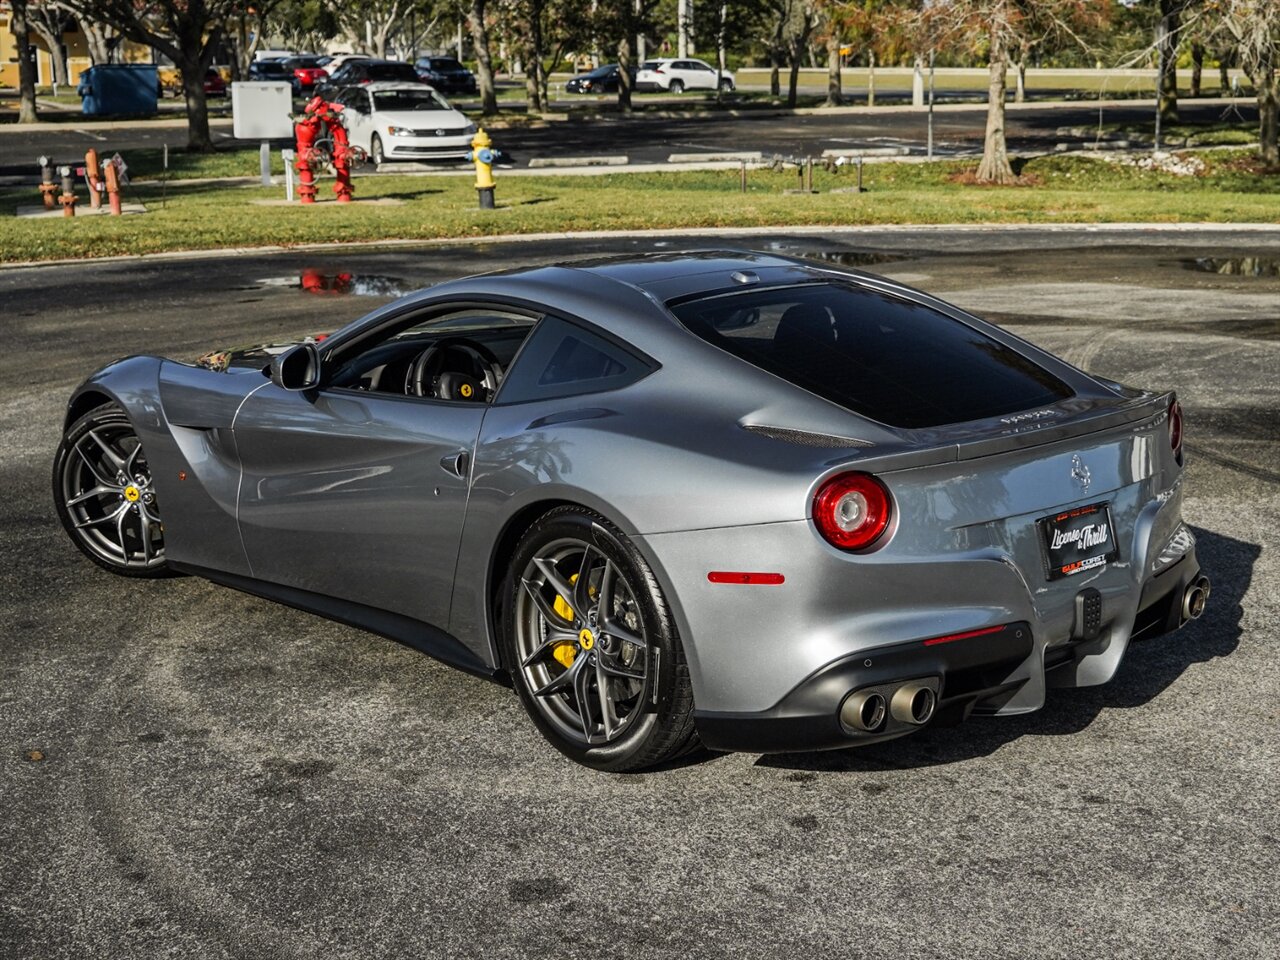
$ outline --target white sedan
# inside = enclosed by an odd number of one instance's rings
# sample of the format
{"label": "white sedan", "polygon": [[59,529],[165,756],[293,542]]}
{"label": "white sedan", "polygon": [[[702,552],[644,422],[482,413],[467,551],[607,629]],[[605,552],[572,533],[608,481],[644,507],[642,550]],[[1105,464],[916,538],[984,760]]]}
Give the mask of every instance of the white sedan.
{"label": "white sedan", "polygon": [[376,82],[347,88],[338,94],[335,101],[344,107],[344,116],[351,143],[366,150],[375,165],[391,160],[464,159],[469,151],[471,138],[478,128],[427,84],[395,82]]}
{"label": "white sedan", "polygon": [[699,59],[660,59],[645,61],[637,73],[635,87],[637,91],[649,91],[660,90],[676,94],[695,89],[721,89],[728,93],[735,89],[734,75],[727,70],[718,74],[716,68]]}

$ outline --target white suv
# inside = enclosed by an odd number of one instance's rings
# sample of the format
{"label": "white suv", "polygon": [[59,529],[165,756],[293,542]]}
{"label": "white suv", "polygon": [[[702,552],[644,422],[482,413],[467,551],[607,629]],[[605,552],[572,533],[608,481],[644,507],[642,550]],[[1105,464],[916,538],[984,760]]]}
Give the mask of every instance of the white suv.
{"label": "white suv", "polygon": [[[637,91],[649,91],[660,90],[677,94],[694,89],[717,89],[717,69],[701,60],[693,59],[661,59],[644,61],[636,76],[635,87]],[[734,91],[735,85],[733,74],[726,70],[719,78],[719,87],[726,92]]]}

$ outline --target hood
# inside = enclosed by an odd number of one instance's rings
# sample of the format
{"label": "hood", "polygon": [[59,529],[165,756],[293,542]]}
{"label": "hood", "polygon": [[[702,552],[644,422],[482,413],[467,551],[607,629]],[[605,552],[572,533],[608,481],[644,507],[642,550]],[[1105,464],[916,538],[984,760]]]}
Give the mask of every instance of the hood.
{"label": "hood", "polygon": [[470,121],[463,115],[453,110],[407,110],[405,111],[378,111],[376,117],[377,123],[416,129],[440,129],[461,131],[469,125]]}
{"label": "hood", "polygon": [[275,357],[296,345],[305,342],[322,342],[329,334],[321,333],[300,338],[293,341],[223,348],[212,350],[198,357],[194,362],[195,366],[216,372],[225,372],[264,371]]}

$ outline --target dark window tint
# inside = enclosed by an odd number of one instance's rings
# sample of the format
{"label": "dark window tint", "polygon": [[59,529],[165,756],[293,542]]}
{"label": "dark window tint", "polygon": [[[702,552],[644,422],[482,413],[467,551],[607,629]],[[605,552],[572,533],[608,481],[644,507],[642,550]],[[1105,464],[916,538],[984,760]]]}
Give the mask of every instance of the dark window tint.
{"label": "dark window tint", "polygon": [[857,287],[823,283],[710,298],[672,305],[673,314],[693,333],[764,370],[871,419],[894,426],[920,428],[992,417],[1055,402],[1072,393],[1066,385],[1028,358],[966,325],[925,306]]}
{"label": "dark window tint", "polygon": [[583,394],[616,389],[633,383],[649,373],[652,368],[647,362],[600,336],[557,318],[547,317],[539,325],[506,378],[498,399],[502,404]]}
{"label": "dark window tint", "polygon": [[390,80],[399,80],[418,81],[417,73],[411,65],[406,63],[388,63],[384,64],[372,64],[367,67],[367,74],[370,79],[375,81]]}

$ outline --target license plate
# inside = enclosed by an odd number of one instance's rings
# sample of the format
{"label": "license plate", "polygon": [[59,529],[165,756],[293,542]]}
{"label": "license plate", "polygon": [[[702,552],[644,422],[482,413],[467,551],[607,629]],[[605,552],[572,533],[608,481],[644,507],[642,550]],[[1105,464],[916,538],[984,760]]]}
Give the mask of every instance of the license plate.
{"label": "license plate", "polygon": [[1038,520],[1046,555],[1048,580],[1054,580],[1100,568],[1119,556],[1107,502],[1069,509]]}

